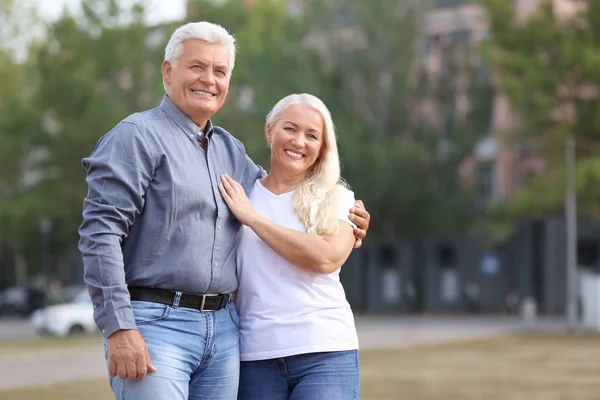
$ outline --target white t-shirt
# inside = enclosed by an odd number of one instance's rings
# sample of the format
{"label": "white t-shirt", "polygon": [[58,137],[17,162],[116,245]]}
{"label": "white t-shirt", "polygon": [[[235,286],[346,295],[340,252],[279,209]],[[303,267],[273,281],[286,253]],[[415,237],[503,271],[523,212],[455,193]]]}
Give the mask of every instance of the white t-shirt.
{"label": "white t-shirt", "polygon": [[[358,341],[352,312],[339,279],[339,269],[332,274],[318,274],[307,272],[293,265],[277,254],[258,237],[251,228],[244,226],[237,254],[237,271],[239,282],[236,304],[240,315],[240,348],[242,361],[262,360],[315,352],[358,350]],[[261,215],[282,226],[299,231],[306,232],[304,225],[293,208],[292,202],[293,192],[276,195],[269,191],[257,180],[249,197],[252,204]],[[342,189],[338,218],[354,226],[347,217],[354,202],[353,191]]]}

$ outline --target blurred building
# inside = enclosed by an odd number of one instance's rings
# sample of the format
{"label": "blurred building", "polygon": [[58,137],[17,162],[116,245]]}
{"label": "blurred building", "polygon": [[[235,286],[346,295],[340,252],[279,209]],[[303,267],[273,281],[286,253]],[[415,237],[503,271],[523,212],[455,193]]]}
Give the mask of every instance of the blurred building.
{"label": "blurred building", "polygon": [[[439,77],[443,75],[458,52],[466,54],[476,65],[473,78],[482,86],[488,86],[487,95],[480,96],[477,100],[483,113],[488,115],[489,121],[482,126],[477,143],[471,156],[466,159],[461,167],[460,173],[464,180],[474,186],[478,200],[478,205],[482,207],[494,201],[511,197],[528,179],[534,173],[544,168],[544,162],[531,153],[525,140],[515,136],[519,126],[519,113],[511,107],[507,96],[498,90],[497,78],[487,62],[478,54],[477,46],[489,39],[487,11],[481,2],[465,0],[436,0],[434,8],[427,14],[424,26],[423,49],[423,70],[429,77]],[[534,12],[543,0],[506,0],[515,4],[517,16],[520,20],[524,20]],[[459,91],[455,99],[456,104],[448,107],[450,111],[443,118],[452,119],[464,112],[469,106],[470,99],[466,98],[466,94]],[[557,15],[569,15],[575,11],[576,7],[571,0],[551,0]]]}
{"label": "blurred building", "polygon": [[[563,219],[548,219],[540,221],[524,221],[510,240],[492,250],[485,248],[480,241],[465,237],[439,238],[424,238],[366,245],[364,249],[353,252],[342,273],[349,300],[356,310],[373,311],[436,312],[516,312],[525,298],[534,299],[541,314],[564,314],[566,302],[565,228]],[[451,139],[453,125],[467,114],[471,107],[477,106],[483,120],[472,154],[463,161],[460,172],[465,181],[477,187],[478,205],[482,207],[494,201],[511,197],[526,182],[530,175],[544,168],[544,162],[529,151],[527,143],[519,134],[519,111],[512,108],[506,95],[498,90],[497,77],[477,48],[489,38],[487,11],[480,2],[463,0],[437,0],[433,9],[426,14],[421,47],[422,57],[415,69],[419,85],[435,85],[451,87],[455,94],[442,101],[438,99],[419,102],[420,119],[424,117],[438,125],[441,137]],[[578,230],[578,259],[581,274],[600,272],[600,228],[590,223],[580,223]],[[513,0],[520,21],[529,17],[543,0]],[[552,0],[556,15],[567,16],[577,10],[570,0]],[[474,100],[469,89],[474,82],[479,88],[478,97]],[[469,68],[456,68],[457,60],[467,60]]]}
{"label": "blurred building", "polygon": [[[449,135],[454,125],[473,105],[466,89],[468,85],[465,80],[474,79],[483,89],[476,101],[481,114],[486,121],[480,125],[479,137],[471,155],[464,160],[459,172],[464,181],[475,189],[477,196],[477,208],[482,208],[493,201],[510,198],[535,172],[544,169],[544,161],[532,154],[526,141],[515,136],[519,126],[519,113],[511,107],[507,96],[497,89],[497,78],[487,62],[478,51],[478,46],[489,39],[487,11],[480,0],[433,0],[433,9],[426,13],[421,46],[422,52],[418,74],[428,80],[445,78],[462,81],[455,85],[458,89],[452,102],[441,107],[428,104],[420,104],[428,115],[426,119],[435,120],[439,124],[442,135]],[[334,36],[326,38],[320,33],[307,35],[305,43],[327,53],[327,45],[345,42],[359,47],[367,45],[359,30],[349,24],[344,24],[340,15],[340,25]],[[458,52],[467,56],[475,66],[471,77],[449,75]],[[544,0],[505,0],[515,5],[518,18],[523,20],[530,16]],[[251,109],[253,96],[252,88],[248,87],[240,91],[236,103],[241,110]],[[573,0],[548,0],[553,2],[556,13],[560,15],[568,15],[576,10]],[[290,15],[301,13],[306,0],[287,0],[287,10]],[[195,1],[187,1],[187,16],[193,18],[201,14]],[[242,7],[253,7],[259,0],[239,0]]]}
{"label": "blurred building", "polygon": [[[565,232],[564,219],[549,219],[523,222],[508,242],[491,250],[484,247],[479,241],[469,237],[402,239],[381,243],[366,242],[363,248],[352,252],[341,273],[341,278],[348,300],[355,311],[372,312],[435,313],[501,313],[516,314],[526,298],[534,300],[541,315],[559,315],[564,313],[566,303]],[[578,245],[579,284],[582,289],[587,276],[600,274],[600,226],[591,223],[581,222],[578,227]],[[580,298],[580,313],[584,308],[585,296],[583,292]],[[600,295],[597,291],[594,295],[597,302]]]}
{"label": "blurred building", "polygon": [[[400,239],[383,243],[368,242],[359,250],[352,252],[340,275],[353,310],[369,312],[432,312],[515,313],[525,298],[534,299],[541,314],[558,314],[564,312],[566,303],[564,222],[558,218],[542,221],[524,221],[509,241],[491,250],[475,239],[466,237]],[[529,151],[527,142],[518,136],[520,120],[519,111],[512,108],[507,97],[498,88],[497,77],[479,50],[479,45],[489,39],[489,20],[485,7],[476,0],[435,0],[433,9],[426,13],[419,45],[421,56],[415,68],[416,82],[420,85],[438,84],[451,86],[455,93],[446,104],[418,104],[419,110],[428,114],[425,118],[439,125],[441,138],[451,140],[453,125],[467,114],[470,107],[477,106],[481,120],[477,125],[477,140],[472,152],[463,162],[459,172],[466,182],[471,184],[477,189],[477,206],[482,207],[494,201],[509,198],[536,172],[544,168],[544,162]],[[600,227],[582,223],[579,227],[579,264],[582,270],[600,272]],[[349,43],[357,47],[368,46],[358,29],[340,15],[339,29],[327,37],[317,33],[307,35],[305,43],[323,51],[334,43]],[[524,20],[533,13],[543,0],[506,0],[515,4],[518,18]],[[557,14],[566,16],[576,10],[571,0],[551,0]],[[242,88],[237,99],[238,107],[243,110],[252,106],[252,88]],[[306,0],[287,0],[287,9],[291,16],[301,12]],[[457,58],[468,59],[470,70],[455,69]],[[200,15],[193,1],[188,1],[188,17]],[[476,105],[468,88],[475,82],[479,89]],[[242,6],[251,7],[259,0],[240,0]]]}

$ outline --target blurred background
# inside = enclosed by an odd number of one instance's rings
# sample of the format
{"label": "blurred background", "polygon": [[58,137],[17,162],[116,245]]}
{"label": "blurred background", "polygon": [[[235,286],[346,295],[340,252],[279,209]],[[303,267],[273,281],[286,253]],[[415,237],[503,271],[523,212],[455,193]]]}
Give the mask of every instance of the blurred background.
{"label": "blurred background", "polygon": [[239,49],[227,102],[213,120],[240,139],[255,162],[268,167],[268,151],[263,134],[265,115],[280,98],[294,92],[308,92],[320,97],[330,108],[337,126],[344,177],[371,214],[371,228],[362,249],[354,251],[341,273],[347,297],[356,315],[362,345],[363,399],[599,399],[600,345],[600,168],[600,0],[180,0],[160,1],[106,0],[0,0],[0,398],[109,398],[100,343],[82,278],[83,268],[76,242],[86,184],[80,161],[92,151],[98,139],[128,114],[157,106],[163,95],[160,67],[169,35],[183,22],[205,20],[221,24],[235,35]]}

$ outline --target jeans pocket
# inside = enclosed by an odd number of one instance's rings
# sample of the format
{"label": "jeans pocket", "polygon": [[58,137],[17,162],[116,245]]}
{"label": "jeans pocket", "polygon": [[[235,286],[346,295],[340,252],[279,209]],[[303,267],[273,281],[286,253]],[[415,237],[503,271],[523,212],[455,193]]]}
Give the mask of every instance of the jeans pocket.
{"label": "jeans pocket", "polygon": [[236,307],[234,303],[230,303],[227,307],[230,317],[235,326],[239,329],[240,329],[240,318]]}
{"label": "jeans pocket", "polygon": [[171,306],[164,304],[140,301],[133,301],[131,302],[136,325],[147,325],[167,318],[171,310]]}

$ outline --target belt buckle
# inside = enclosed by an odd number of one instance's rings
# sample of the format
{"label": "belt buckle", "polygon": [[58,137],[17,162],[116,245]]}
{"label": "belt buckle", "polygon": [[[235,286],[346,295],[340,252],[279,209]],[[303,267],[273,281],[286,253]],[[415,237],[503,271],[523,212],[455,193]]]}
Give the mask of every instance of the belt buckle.
{"label": "belt buckle", "polygon": [[204,294],[203,296],[202,294],[202,299],[200,307],[200,311],[202,312],[206,312],[213,311],[215,310],[206,310],[204,309],[206,297],[214,297],[219,295],[217,294]]}

